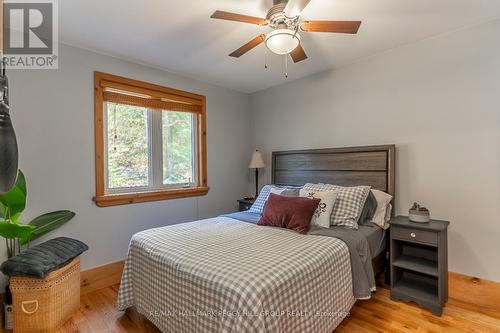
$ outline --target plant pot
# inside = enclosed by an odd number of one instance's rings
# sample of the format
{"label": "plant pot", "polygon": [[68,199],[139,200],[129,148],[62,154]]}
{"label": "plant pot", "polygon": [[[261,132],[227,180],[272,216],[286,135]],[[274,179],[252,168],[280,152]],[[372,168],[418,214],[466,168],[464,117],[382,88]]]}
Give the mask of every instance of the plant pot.
{"label": "plant pot", "polygon": [[430,215],[429,211],[423,211],[413,210],[409,210],[409,217],[410,221],[418,223],[428,223],[430,220]]}

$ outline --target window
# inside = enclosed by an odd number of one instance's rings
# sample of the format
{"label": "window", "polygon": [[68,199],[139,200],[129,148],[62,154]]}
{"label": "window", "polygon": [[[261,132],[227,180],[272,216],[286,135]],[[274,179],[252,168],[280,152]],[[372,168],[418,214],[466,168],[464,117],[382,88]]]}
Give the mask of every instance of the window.
{"label": "window", "polygon": [[99,72],[95,72],[95,134],[96,156],[96,195],[94,199],[98,206],[108,206],[204,195],[208,192],[206,169],[206,126],[205,97],[203,96]]}

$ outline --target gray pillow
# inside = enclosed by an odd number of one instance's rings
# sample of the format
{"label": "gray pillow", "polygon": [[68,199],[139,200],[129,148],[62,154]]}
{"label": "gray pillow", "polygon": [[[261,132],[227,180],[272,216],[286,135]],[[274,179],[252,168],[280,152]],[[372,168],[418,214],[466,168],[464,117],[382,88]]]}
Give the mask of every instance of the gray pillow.
{"label": "gray pillow", "polygon": [[375,196],[372,191],[370,191],[366,200],[362,211],[359,219],[358,220],[358,225],[363,225],[368,223],[372,220],[378,206]]}
{"label": "gray pillow", "polygon": [[300,194],[300,188],[295,188],[297,189],[288,189],[283,191],[280,195],[288,197],[298,197]]}
{"label": "gray pillow", "polygon": [[59,237],[32,247],[9,259],[1,265],[0,269],[6,276],[29,276],[43,278],[50,272],[64,266],[75,257],[88,250],[88,246],[80,241],[65,237]]}
{"label": "gray pillow", "polygon": [[299,188],[296,186],[291,186],[269,185],[265,185],[261,190],[258,196],[252,206],[249,210],[249,212],[259,213],[262,214],[266,202],[272,189],[289,189],[293,190]]}

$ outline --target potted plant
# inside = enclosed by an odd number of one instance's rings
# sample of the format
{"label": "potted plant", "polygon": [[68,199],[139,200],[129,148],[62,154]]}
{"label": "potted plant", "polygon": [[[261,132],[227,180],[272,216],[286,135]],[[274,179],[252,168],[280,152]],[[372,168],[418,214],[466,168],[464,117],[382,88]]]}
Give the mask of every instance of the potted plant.
{"label": "potted plant", "polygon": [[[29,247],[30,242],[37,239],[59,227],[73,218],[76,213],[66,210],[56,211],[39,216],[27,223],[20,223],[21,215],[26,206],[27,193],[26,182],[24,174],[19,170],[15,185],[6,193],[0,195],[0,236],[4,238],[6,242],[7,252],[7,257],[10,258],[21,252],[25,247]],[[9,306],[11,303],[11,297],[10,290],[7,285],[4,301],[5,317],[6,325],[8,321],[7,318]]]}

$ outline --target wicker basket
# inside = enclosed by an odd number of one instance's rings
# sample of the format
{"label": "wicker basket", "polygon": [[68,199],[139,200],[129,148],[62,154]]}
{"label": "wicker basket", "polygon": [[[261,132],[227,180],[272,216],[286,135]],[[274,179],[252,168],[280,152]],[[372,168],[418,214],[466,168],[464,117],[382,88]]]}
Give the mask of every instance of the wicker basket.
{"label": "wicker basket", "polygon": [[58,329],[78,310],[80,303],[80,259],[77,257],[64,267],[50,273],[43,279],[24,277],[12,277],[10,280],[10,287],[13,297],[14,333],[44,333],[53,332]]}

